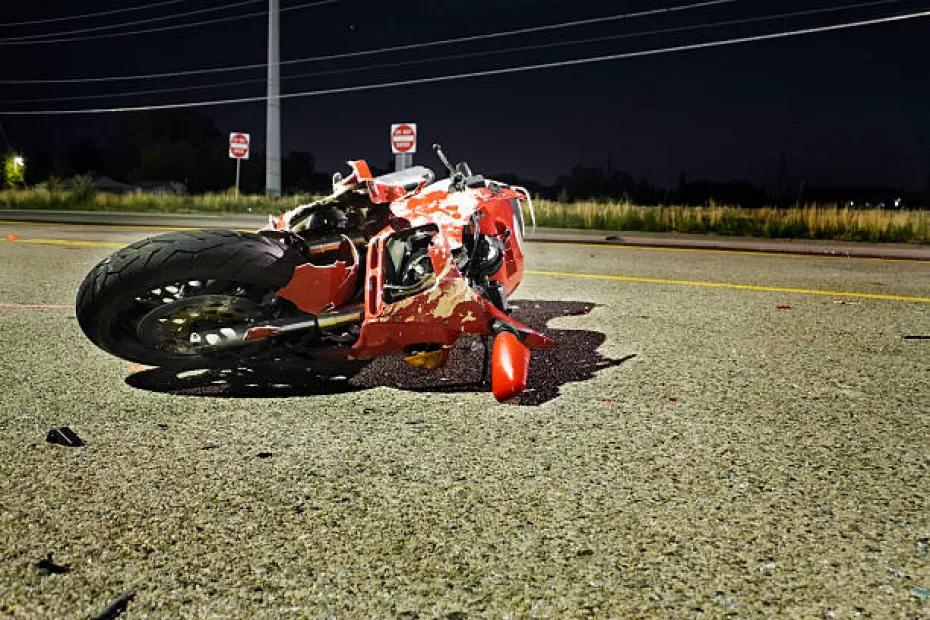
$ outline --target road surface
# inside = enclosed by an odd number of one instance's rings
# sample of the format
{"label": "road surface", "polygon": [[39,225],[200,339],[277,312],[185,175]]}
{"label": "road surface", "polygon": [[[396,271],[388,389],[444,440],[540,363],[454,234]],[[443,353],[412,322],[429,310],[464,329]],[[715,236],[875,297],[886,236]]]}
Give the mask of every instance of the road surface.
{"label": "road surface", "polygon": [[[87,617],[127,591],[134,591],[126,617],[396,617],[400,618],[533,617],[928,617],[930,606],[930,262],[571,244],[529,244],[529,274],[517,296],[518,317],[556,337],[558,348],[534,357],[529,390],[519,405],[499,405],[476,382],[481,351],[465,341],[447,370],[423,375],[392,359],[378,361],[351,376],[324,377],[294,360],[185,373],[140,368],[96,350],[79,332],[71,305],[84,273],[115,248],[160,230],[146,227],[4,223],[0,233],[0,612],[13,617]],[[67,424],[87,443],[82,449],[46,444],[47,429]],[[69,572],[46,575],[35,567],[48,554]]]}

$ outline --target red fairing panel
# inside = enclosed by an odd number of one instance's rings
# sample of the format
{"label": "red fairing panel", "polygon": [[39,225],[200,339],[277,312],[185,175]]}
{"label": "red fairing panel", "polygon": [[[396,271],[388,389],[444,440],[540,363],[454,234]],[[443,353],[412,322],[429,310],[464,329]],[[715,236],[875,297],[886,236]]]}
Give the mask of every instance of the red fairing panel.
{"label": "red fairing panel", "polygon": [[467,191],[450,193],[442,189],[437,189],[421,195],[414,196],[408,199],[392,203],[390,208],[393,215],[409,223],[411,227],[436,224],[452,249],[462,246],[462,228],[467,225],[471,216],[479,207],[478,198],[475,191]]}
{"label": "red fairing panel", "polygon": [[340,256],[346,260],[338,260],[331,264],[322,266],[307,263],[297,266],[289,283],[277,292],[278,296],[291,301],[303,312],[316,315],[328,307],[337,307],[349,301],[355,293],[359,268],[359,258],[353,242],[344,236],[339,252]]}
{"label": "red fairing panel", "polygon": [[513,334],[509,332],[502,332],[496,336],[493,346],[492,361],[492,391],[496,399],[500,402],[507,401],[525,390],[527,382],[531,351]]}
{"label": "red fairing panel", "polygon": [[385,303],[382,296],[384,248],[385,234],[369,247],[368,281],[366,287],[365,319],[358,339],[352,348],[352,358],[366,359],[398,351],[407,346],[424,343],[452,346],[462,333],[487,333],[489,328],[489,316],[482,301],[468,285],[454,264],[450,251],[443,245],[440,232],[429,251],[436,281],[432,288],[392,303]]}
{"label": "red fairing panel", "polygon": [[490,334],[492,321],[498,319],[513,328],[529,348],[548,348],[554,345],[553,341],[501,312],[488,301],[478,296],[469,286],[455,265],[441,232],[437,234],[429,251],[437,282],[429,289],[393,303],[385,303],[383,299],[383,287],[385,251],[384,244],[392,231],[388,230],[369,244],[369,260],[367,280],[365,287],[365,319],[351,353],[353,358],[366,359],[399,351],[410,345],[429,343],[452,346],[463,333]]}

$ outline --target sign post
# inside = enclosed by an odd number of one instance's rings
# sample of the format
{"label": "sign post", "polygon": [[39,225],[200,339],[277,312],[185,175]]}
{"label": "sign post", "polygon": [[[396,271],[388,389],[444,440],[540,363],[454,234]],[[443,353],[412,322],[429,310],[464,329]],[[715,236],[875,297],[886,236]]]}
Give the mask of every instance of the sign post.
{"label": "sign post", "polygon": [[416,123],[400,123],[391,125],[391,142],[392,152],[395,156],[395,170],[400,171],[413,165],[413,155],[416,151]]}
{"label": "sign post", "polygon": [[249,158],[250,142],[250,134],[239,132],[231,132],[229,138],[229,142],[228,153],[229,157],[236,160],[235,196],[239,198],[241,160]]}

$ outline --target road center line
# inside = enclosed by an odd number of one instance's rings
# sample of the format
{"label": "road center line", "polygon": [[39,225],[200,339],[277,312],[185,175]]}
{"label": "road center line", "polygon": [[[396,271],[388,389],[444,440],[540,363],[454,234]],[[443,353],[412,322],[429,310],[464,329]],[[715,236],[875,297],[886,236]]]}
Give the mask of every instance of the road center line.
{"label": "road center line", "polygon": [[[590,248],[639,251],[731,254],[801,259],[841,258],[868,261],[893,262],[914,262],[927,264],[930,259],[906,257],[889,257],[885,258],[862,256],[853,256],[838,252],[834,254],[811,254],[799,252],[780,252],[776,250],[750,250],[713,247],[679,247],[659,245],[644,245],[624,243],[593,243],[581,241],[563,241],[543,239],[535,239],[530,237],[525,240],[533,244],[548,244]],[[192,227],[136,224],[98,223],[36,222],[0,219],[0,225],[7,226],[60,227],[85,228],[102,228],[108,231],[131,231],[135,230],[166,231],[184,231],[201,230],[206,227]],[[255,232],[255,229],[235,229],[241,232]]]}
{"label": "road center line", "polygon": [[6,303],[0,303],[0,309],[73,309],[74,305],[50,304],[28,304]]}
{"label": "road center line", "polygon": [[46,227],[51,228],[63,226],[78,228],[103,228],[109,231],[153,230],[180,231],[184,231],[199,230],[203,228],[154,225],[134,224],[85,223],[45,222],[37,222],[13,220],[4,220],[0,219],[0,225],[9,226]]}
{"label": "road center line", "polygon": [[91,247],[118,248],[126,247],[129,243],[122,243],[95,241],[54,239],[44,239],[40,238],[22,239],[11,240],[0,237],[0,241],[4,241],[15,244],[26,244],[49,245],[72,247]]}
{"label": "road center line", "polygon": [[531,275],[562,278],[587,279],[639,283],[714,288],[760,292],[770,292],[822,296],[838,298],[855,298],[907,302],[930,303],[930,297],[925,297],[857,292],[797,288],[714,282],[613,275],[528,270],[524,273]]}
{"label": "road center line", "polygon": [[[930,303],[930,297],[885,294],[845,291],[837,291],[730,283],[641,277],[616,275],[528,270],[524,273],[539,276],[612,281],[653,284],[657,284],[765,292],[773,292],[819,296],[856,298],[907,302]],[[10,241],[0,238],[1,240],[17,244],[30,244],[84,247],[124,248],[126,243],[52,239],[22,239]]]}
{"label": "road center line", "polygon": [[527,239],[528,243],[571,246],[598,249],[606,249],[640,251],[718,254],[730,254],[760,257],[768,257],[802,259],[844,259],[862,261],[895,262],[897,263],[910,262],[926,264],[930,263],[930,259],[926,259],[906,257],[891,257],[885,258],[865,256],[858,256],[839,253],[832,254],[826,253],[781,252],[773,250],[746,250],[711,247],[677,247],[657,245],[638,245],[619,243],[589,243],[578,241],[556,241],[537,239]]}

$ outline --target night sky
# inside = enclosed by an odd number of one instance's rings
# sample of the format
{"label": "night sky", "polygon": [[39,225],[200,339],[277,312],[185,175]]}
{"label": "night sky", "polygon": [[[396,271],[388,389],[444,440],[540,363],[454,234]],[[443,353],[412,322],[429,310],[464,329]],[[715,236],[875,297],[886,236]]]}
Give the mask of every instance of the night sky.
{"label": "night sky", "polygon": [[[505,171],[546,182],[575,165],[612,165],[665,186],[675,186],[682,171],[691,179],[746,180],[771,186],[778,176],[779,154],[784,151],[789,176],[817,185],[893,185],[907,189],[926,189],[930,172],[930,18],[847,31],[528,73],[283,101],[283,149],[312,151],[321,170],[334,170],[347,158],[367,158],[382,165],[389,159],[388,127],[391,122],[417,121],[420,131],[420,162],[436,167],[428,143],[440,140],[456,159],[468,159],[478,172]],[[282,13],[282,59],[390,46],[684,4],[689,0],[572,1],[554,0],[365,2],[345,0],[337,4]],[[23,46],[0,46],[0,79],[30,79],[135,74],[264,62],[267,21],[257,18],[184,30],[78,42]],[[282,80],[283,93],[413,78],[654,48],[849,21],[930,9],[928,1],[909,1],[807,17],[431,63]],[[71,108],[156,103],[264,95],[263,69],[182,78],[66,85],[0,85],[1,109]],[[729,4],[660,16],[368,57],[282,67],[282,76],[536,44],[556,42],[842,5],[844,1],[745,0]],[[79,140],[92,139],[103,148],[114,139],[115,115],[66,117],[1,117],[0,121],[16,147],[64,150]],[[4,3],[3,22],[68,15],[144,3],[140,0],[45,0],[39,3]],[[193,0],[104,18],[0,30],[0,38],[85,28],[216,6],[218,0]],[[250,131],[259,141],[264,131],[264,104],[204,108],[221,130]],[[241,80],[258,79],[255,83],[197,91],[59,102],[8,103],[15,99],[61,97]],[[265,7],[261,2],[186,19],[193,20],[259,11]],[[306,0],[281,0],[282,9]]]}

